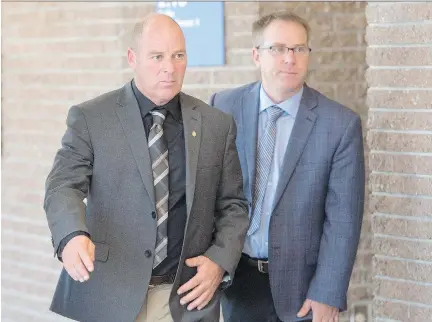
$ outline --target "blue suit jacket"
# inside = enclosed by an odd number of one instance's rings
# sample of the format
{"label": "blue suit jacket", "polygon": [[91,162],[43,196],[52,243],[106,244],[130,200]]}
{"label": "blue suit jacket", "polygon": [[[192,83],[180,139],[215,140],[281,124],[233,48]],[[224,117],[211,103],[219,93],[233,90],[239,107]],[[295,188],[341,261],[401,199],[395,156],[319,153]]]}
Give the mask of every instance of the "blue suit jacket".
{"label": "blue suit jacket", "polygon": [[[360,117],[349,109],[329,99],[317,91],[305,85],[299,109],[288,145],[276,193],[269,234],[269,269],[271,289],[276,310],[280,319],[284,321],[297,321],[296,315],[306,298],[346,310],[347,306],[346,296],[359,241],[364,205],[365,175],[362,132]],[[237,144],[243,175],[244,192],[250,204],[254,185],[260,81],[237,88],[223,91],[212,96],[210,104],[234,116],[238,129]]]}

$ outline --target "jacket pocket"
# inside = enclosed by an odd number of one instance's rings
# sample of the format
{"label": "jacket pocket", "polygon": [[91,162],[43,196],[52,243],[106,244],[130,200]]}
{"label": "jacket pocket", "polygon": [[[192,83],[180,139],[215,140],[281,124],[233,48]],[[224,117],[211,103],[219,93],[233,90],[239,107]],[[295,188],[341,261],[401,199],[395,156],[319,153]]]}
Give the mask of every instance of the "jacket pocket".
{"label": "jacket pocket", "polygon": [[109,250],[110,246],[106,244],[97,242],[94,242],[95,246],[95,260],[98,261],[105,262],[108,260],[109,254]]}

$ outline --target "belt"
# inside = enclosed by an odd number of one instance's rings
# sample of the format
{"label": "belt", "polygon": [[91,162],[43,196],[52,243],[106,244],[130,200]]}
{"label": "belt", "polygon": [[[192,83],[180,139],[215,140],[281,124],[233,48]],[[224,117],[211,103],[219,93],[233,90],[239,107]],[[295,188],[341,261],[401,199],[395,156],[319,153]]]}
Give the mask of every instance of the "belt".
{"label": "belt", "polygon": [[149,284],[150,287],[152,287],[163,284],[173,284],[175,279],[175,274],[166,274],[168,275],[152,276],[151,276]]}
{"label": "belt", "polygon": [[260,259],[252,258],[246,254],[242,253],[242,258],[249,266],[256,267],[260,273],[267,274],[269,273],[268,264],[268,259]]}

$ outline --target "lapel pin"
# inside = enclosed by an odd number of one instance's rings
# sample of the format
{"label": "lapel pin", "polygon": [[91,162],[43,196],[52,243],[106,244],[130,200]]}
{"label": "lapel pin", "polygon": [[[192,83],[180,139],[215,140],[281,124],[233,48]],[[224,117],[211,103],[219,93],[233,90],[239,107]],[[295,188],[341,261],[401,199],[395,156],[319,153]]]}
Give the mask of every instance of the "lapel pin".
{"label": "lapel pin", "polygon": [[196,137],[196,132],[194,131],[192,131],[192,136],[195,137]]}

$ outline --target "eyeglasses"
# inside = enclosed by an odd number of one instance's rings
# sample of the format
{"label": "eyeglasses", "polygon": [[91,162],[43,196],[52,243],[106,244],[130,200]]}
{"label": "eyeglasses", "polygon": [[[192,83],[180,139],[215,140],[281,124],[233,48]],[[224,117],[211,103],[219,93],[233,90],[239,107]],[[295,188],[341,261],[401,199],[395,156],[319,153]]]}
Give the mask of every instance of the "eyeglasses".
{"label": "eyeglasses", "polygon": [[296,56],[304,56],[308,55],[311,51],[312,49],[306,46],[287,47],[288,46],[278,45],[272,45],[267,47],[263,47],[257,46],[256,49],[260,50],[258,49],[268,50],[272,55],[277,56],[281,56],[287,53],[291,50]]}

